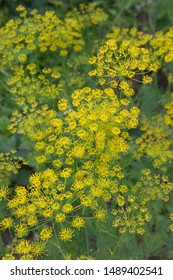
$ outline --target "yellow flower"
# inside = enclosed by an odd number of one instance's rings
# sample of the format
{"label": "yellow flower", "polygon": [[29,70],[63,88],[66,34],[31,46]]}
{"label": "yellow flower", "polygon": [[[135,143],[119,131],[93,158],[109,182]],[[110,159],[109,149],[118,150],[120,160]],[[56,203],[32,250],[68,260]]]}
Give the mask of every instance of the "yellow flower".
{"label": "yellow flower", "polygon": [[18,244],[17,244],[15,249],[16,251],[16,253],[21,254],[26,254],[30,252],[31,250],[31,245],[29,241],[25,240],[20,240]]}
{"label": "yellow flower", "polygon": [[23,237],[28,231],[28,227],[27,226],[23,224],[18,224],[20,225],[17,225],[15,229],[16,229],[17,235],[19,238]]}
{"label": "yellow flower", "polygon": [[74,157],[78,158],[82,158],[84,156],[85,148],[83,145],[77,144],[76,144],[73,149],[72,151],[74,156]]}
{"label": "yellow flower", "polygon": [[169,227],[170,230],[173,231],[173,225],[172,223]]}
{"label": "yellow flower", "polygon": [[48,208],[46,209],[42,212],[42,213],[45,218],[48,218],[52,216],[53,214],[53,209]]}
{"label": "yellow flower", "polygon": [[99,220],[105,220],[107,217],[107,213],[108,215],[107,210],[103,209],[99,208],[101,209],[98,209],[95,213],[95,217]]}
{"label": "yellow flower", "polygon": [[15,260],[15,257],[11,254],[7,254],[9,253],[5,254],[2,258],[2,260]]}
{"label": "yellow flower", "polygon": [[68,213],[72,212],[73,210],[73,206],[71,204],[67,203],[63,205],[65,206],[62,207],[62,211],[67,214]]}
{"label": "yellow flower", "polygon": [[38,256],[43,255],[43,254],[45,250],[45,242],[41,241],[43,242],[39,241],[35,241],[37,242],[32,242],[31,245],[31,254],[32,254],[34,259],[38,258]]}
{"label": "yellow flower", "polygon": [[71,241],[73,236],[73,230],[70,228],[65,228],[61,230],[59,236],[62,241]]}
{"label": "yellow flower", "polygon": [[150,84],[152,81],[152,77],[151,77],[147,75],[143,77],[142,82],[145,84]]}
{"label": "yellow flower", "polygon": [[145,232],[146,231],[142,228],[138,228],[137,231],[137,232],[139,235],[143,235]]}
{"label": "yellow flower", "polygon": [[119,128],[115,127],[112,128],[112,133],[115,135],[119,135],[120,133],[121,132]]}
{"label": "yellow flower", "polygon": [[67,109],[68,104],[66,99],[61,99],[60,101],[59,99],[58,105],[58,109],[61,111],[66,111]]}
{"label": "yellow flower", "polygon": [[42,155],[41,155],[37,157],[36,156],[36,160],[38,164],[41,164],[46,162],[46,156]]}
{"label": "yellow flower", "polygon": [[60,52],[60,56],[67,56],[68,55],[68,51],[66,50],[61,50]]}
{"label": "yellow flower", "polygon": [[57,79],[58,79],[62,76],[61,75],[59,71],[54,71],[56,70],[52,71],[51,77]]}
{"label": "yellow flower", "polygon": [[26,61],[27,57],[25,54],[20,54],[18,57],[19,62],[24,63]]}
{"label": "yellow flower", "polygon": [[83,227],[84,227],[85,223],[84,219],[81,217],[77,217],[73,218],[73,219],[71,223],[72,227],[79,229]]}
{"label": "yellow flower", "polygon": [[118,205],[119,206],[123,206],[125,203],[124,197],[122,195],[118,195],[116,199],[116,201]]}
{"label": "yellow flower", "polygon": [[90,58],[88,62],[90,63],[88,64],[94,64],[96,62],[97,58],[94,56]]}
{"label": "yellow flower", "polygon": [[66,217],[67,216],[63,213],[58,213],[60,214],[57,214],[55,218],[56,222],[61,222],[65,221]]}
{"label": "yellow flower", "polygon": [[10,216],[9,218],[4,218],[0,223],[0,228],[1,230],[5,230],[9,228],[13,225],[13,220]]}
{"label": "yellow flower", "polygon": [[65,168],[61,171],[60,176],[60,177],[65,178],[69,178],[71,176],[72,170],[71,168]]}
{"label": "yellow flower", "polygon": [[47,229],[42,229],[40,233],[40,239],[42,240],[46,240],[52,237],[53,233],[52,235],[52,228],[45,228]]}
{"label": "yellow flower", "polygon": [[27,9],[22,5],[18,5],[20,6],[17,6],[16,10],[20,12],[23,12]]}
{"label": "yellow flower", "polygon": [[9,194],[9,188],[6,186],[2,186],[0,189],[0,202],[2,199],[6,199],[8,194]]}

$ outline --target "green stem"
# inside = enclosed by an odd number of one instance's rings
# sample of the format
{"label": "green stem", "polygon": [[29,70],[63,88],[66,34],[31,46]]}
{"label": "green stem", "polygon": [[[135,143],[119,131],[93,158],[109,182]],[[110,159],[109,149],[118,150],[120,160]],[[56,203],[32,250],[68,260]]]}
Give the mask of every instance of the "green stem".
{"label": "green stem", "polygon": [[56,238],[57,244],[54,245],[57,247],[64,258],[66,261],[66,256],[62,249],[61,248],[59,241],[59,239],[56,232],[55,223],[52,222],[52,226],[54,230],[54,233]]}
{"label": "green stem", "polygon": [[157,76],[157,72],[154,76],[154,82],[155,88],[156,98],[157,102],[159,98],[158,99],[159,95],[158,89]]}
{"label": "green stem", "polygon": [[86,250],[88,254],[89,251],[89,246],[88,237],[87,226],[85,226],[85,232],[86,246]]}
{"label": "green stem", "polygon": [[65,82],[66,90],[70,89],[69,88],[69,83],[67,75],[68,70],[67,72],[66,59],[64,56],[62,62],[62,67],[64,76],[63,77]]}
{"label": "green stem", "polygon": [[10,77],[10,74],[4,70],[5,69],[0,68],[0,72],[5,76],[8,78]]}
{"label": "green stem", "polygon": [[[86,250],[88,254],[89,251],[89,244],[88,237],[87,224],[85,224],[85,234],[86,246]],[[82,214],[84,217],[85,208],[84,206],[82,210]]]}
{"label": "green stem", "polygon": [[110,255],[109,260],[111,260],[115,253],[118,247],[121,242],[124,235],[121,235],[121,236],[116,244],[115,248],[114,249],[112,253],[111,251],[111,257]]}
{"label": "green stem", "polygon": [[0,85],[1,83],[3,87],[9,92],[10,92],[10,91],[6,85],[2,82],[0,80]]}

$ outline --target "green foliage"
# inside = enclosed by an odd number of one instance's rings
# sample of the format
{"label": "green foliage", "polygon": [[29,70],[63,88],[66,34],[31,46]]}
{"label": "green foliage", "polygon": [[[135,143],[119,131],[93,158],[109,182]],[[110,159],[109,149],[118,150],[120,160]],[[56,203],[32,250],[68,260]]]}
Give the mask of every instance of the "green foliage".
{"label": "green foliage", "polygon": [[172,172],[173,148],[172,130],[173,126],[173,95],[172,91],[173,75],[173,54],[172,49],[173,41],[172,2],[132,0],[114,1],[76,1],[43,0],[41,6],[39,1],[5,1],[1,0],[0,23],[0,111],[0,231],[0,258],[5,259],[158,259],[172,259],[173,255],[172,233],[173,229],[170,219],[173,220],[173,176]]}

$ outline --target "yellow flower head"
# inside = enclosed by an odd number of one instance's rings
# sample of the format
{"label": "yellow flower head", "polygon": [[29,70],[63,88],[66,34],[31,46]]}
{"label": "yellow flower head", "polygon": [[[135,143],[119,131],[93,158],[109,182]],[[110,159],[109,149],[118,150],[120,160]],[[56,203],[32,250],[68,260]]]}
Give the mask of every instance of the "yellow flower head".
{"label": "yellow flower head", "polygon": [[70,228],[65,228],[61,230],[59,236],[62,241],[71,241],[73,236],[73,230]]}
{"label": "yellow flower head", "polygon": [[72,227],[79,229],[83,227],[84,227],[85,223],[84,219],[81,217],[75,217],[72,221],[71,223]]}
{"label": "yellow flower head", "polygon": [[58,105],[58,109],[61,111],[66,111],[68,106],[68,103],[66,99],[61,99],[60,101],[59,99]]}
{"label": "yellow flower head", "polygon": [[40,233],[40,239],[42,240],[46,240],[52,237],[53,233],[52,235],[52,228],[45,228],[47,229],[42,229]]}

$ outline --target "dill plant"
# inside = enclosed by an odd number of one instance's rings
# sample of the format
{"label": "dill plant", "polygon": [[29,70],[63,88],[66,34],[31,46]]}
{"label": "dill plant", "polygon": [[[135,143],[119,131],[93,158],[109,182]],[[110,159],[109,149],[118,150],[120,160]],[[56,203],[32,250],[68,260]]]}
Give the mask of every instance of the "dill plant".
{"label": "dill plant", "polygon": [[[107,14],[101,9],[91,5],[80,5],[80,9],[68,12],[63,21],[51,10],[42,15],[35,9],[28,16],[25,7],[21,6],[17,8],[20,14],[19,18],[9,21],[0,29],[1,41],[0,50],[1,54],[0,65],[2,73],[6,73],[3,79],[4,86],[12,96],[17,108],[13,113],[8,128],[12,134],[20,135],[30,143],[31,149],[27,157],[28,162],[34,169],[29,177],[27,185],[17,185],[13,188],[2,186],[0,193],[0,198],[6,206],[6,212],[0,223],[1,231],[7,230],[11,232],[12,240],[5,250],[3,259],[28,259],[49,258],[51,245],[57,249],[56,258],[62,259],[88,259],[99,258],[99,249],[92,249],[92,235],[96,231],[101,235],[113,237],[113,243],[104,248],[105,258],[116,258],[116,251],[122,239],[127,234],[141,236],[148,230],[146,224],[152,220],[151,207],[157,200],[168,203],[173,186],[170,176],[170,172],[173,155],[172,146],[172,94],[168,94],[162,102],[162,114],[156,114],[151,118],[145,117],[135,98],[134,82],[141,84],[151,84],[155,74],[164,64],[172,62],[173,28],[165,33],[145,34],[135,28],[127,29],[115,28],[105,36],[104,43],[97,52],[94,48],[91,52],[95,53],[86,63],[88,69],[91,68],[83,84],[79,82],[80,78],[74,79],[78,72],[76,68],[69,82],[76,88],[70,92],[64,72],[74,64],[73,58],[84,57],[85,39],[82,31],[107,19]],[[20,164],[4,159],[3,153],[3,165],[9,172],[16,172],[26,160],[19,158]],[[58,64],[50,60],[52,55],[57,58]],[[87,86],[88,76],[93,82]],[[143,163],[141,167],[137,165],[139,161]],[[137,128],[139,133],[134,135]]]}

